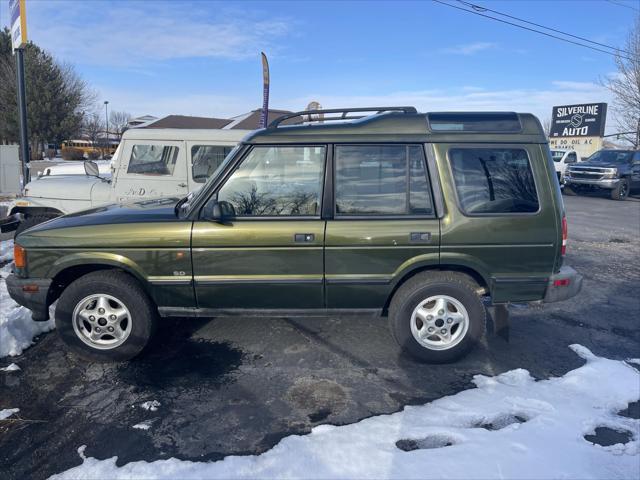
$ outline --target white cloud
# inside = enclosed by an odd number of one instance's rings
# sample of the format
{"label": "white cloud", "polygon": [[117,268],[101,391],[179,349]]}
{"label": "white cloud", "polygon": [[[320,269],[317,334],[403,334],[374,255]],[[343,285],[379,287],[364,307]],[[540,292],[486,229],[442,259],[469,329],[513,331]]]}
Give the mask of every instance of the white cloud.
{"label": "white cloud", "polygon": [[[369,95],[315,91],[302,95],[291,96],[272,89],[271,107],[302,111],[311,100],[318,100],[324,108],[406,105],[413,105],[420,111],[512,111],[532,113],[542,120],[551,116],[552,106],[594,102],[611,102],[611,95],[605,88],[593,83],[559,80],[537,88],[492,89],[468,85],[453,88],[416,91],[402,91]],[[252,95],[233,95],[198,93],[169,95],[161,96],[148,94],[143,91],[106,90],[102,89],[101,95],[126,110],[136,114],[151,114],[159,116],[170,114],[222,117],[237,115],[261,106],[261,94],[258,90]],[[608,125],[615,126],[612,109],[609,109]]]}
{"label": "white cloud", "polygon": [[475,42],[468,44],[460,45],[442,49],[441,53],[453,54],[458,55],[472,55],[479,52],[497,47],[497,43],[487,42]]}
{"label": "white cloud", "polygon": [[108,3],[100,2],[77,2],[35,2],[32,7],[30,33],[35,42],[42,45],[57,56],[75,63],[94,65],[135,66],[173,59],[201,57],[209,57],[238,60],[254,56],[261,50],[277,51],[277,46],[274,42],[291,33],[291,21],[283,18],[273,18],[263,15],[259,18],[255,14],[233,15],[218,10],[213,19],[210,13],[183,5],[151,2],[147,3],[125,2]]}

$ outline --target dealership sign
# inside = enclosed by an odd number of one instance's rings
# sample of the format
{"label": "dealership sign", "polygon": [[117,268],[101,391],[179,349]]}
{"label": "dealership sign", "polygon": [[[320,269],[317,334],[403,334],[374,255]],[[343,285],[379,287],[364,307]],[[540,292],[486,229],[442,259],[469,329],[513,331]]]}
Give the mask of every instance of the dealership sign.
{"label": "dealership sign", "polygon": [[13,49],[23,48],[27,42],[26,15],[25,0],[9,0],[10,29]]}
{"label": "dealership sign", "polygon": [[549,138],[558,137],[602,137],[604,133],[606,119],[607,103],[595,103],[593,104],[587,104],[560,106],[553,107],[552,114],[552,120]]}

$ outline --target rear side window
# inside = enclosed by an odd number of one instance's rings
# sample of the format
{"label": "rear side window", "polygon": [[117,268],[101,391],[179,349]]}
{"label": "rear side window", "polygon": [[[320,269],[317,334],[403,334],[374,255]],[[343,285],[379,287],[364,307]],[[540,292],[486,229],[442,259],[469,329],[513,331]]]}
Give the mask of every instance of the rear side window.
{"label": "rear side window", "polygon": [[174,146],[150,145],[142,145],[138,144],[133,146],[127,172],[128,173],[151,175],[173,175],[178,153],[178,147]]}
{"label": "rear side window", "polygon": [[458,198],[463,211],[469,215],[523,213],[529,213],[538,212],[539,204],[532,172],[528,156],[524,149],[502,148],[455,148],[448,151]]}
{"label": "rear side window", "polygon": [[432,199],[426,173],[424,153],[422,145],[344,145],[336,147],[335,167],[336,171],[335,188],[336,216],[387,215],[433,215]]}

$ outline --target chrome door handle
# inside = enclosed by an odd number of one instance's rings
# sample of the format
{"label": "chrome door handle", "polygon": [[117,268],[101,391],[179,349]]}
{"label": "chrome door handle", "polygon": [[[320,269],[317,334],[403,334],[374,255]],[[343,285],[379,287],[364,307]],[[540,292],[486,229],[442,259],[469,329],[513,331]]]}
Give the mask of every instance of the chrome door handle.
{"label": "chrome door handle", "polygon": [[294,241],[297,243],[304,243],[313,242],[315,239],[315,235],[312,233],[297,233],[295,234],[294,235]]}

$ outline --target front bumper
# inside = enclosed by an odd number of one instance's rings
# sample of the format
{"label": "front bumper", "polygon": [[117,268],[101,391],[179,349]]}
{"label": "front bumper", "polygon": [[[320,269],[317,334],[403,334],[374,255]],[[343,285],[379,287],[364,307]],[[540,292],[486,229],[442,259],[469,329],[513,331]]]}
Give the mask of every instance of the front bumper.
{"label": "front bumper", "polygon": [[614,189],[618,184],[620,180],[619,178],[601,179],[590,179],[576,178],[572,177],[567,173],[564,177],[565,185],[585,185],[603,188],[606,189]]}
{"label": "front bumper", "polygon": [[0,233],[5,233],[15,231],[20,223],[23,219],[22,214],[16,213],[17,214],[10,215],[4,218],[0,219]]}
{"label": "front bumper", "polygon": [[49,319],[47,299],[52,280],[46,279],[21,278],[11,273],[6,279],[7,290],[11,298],[16,302],[32,311],[32,317],[34,321],[45,321]]}
{"label": "front bumper", "polygon": [[554,274],[550,277],[544,299],[544,303],[551,303],[566,300],[573,297],[579,293],[582,287],[583,277],[572,268],[568,266],[563,266],[558,273]]}

